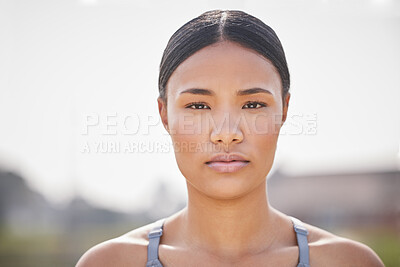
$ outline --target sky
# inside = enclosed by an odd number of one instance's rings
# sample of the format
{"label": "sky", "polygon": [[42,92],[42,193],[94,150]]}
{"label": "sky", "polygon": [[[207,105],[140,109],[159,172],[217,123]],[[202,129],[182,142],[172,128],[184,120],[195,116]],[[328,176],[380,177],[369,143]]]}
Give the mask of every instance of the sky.
{"label": "sky", "polygon": [[31,186],[55,204],[65,205],[75,196],[79,196],[96,205],[122,211],[145,209],[158,183],[164,182],[172,194],[181,200],[186,198],[186,184],[176,164],[169,137],[160,122],[157,106],[159,65],[163,51],[171,35],[187,21],[210,9],[239,9],[259,18],[275,30],[283,44],[291,75],[291,98],[288,120],[282,130],[272,173],[278,169],[290,175],[392,170],[400,169],[400,1],[389,0],[359,1],[199,1],[188,4],[182,1],[63,0],[59,1],[43,0],[0,1],[0,167],[22,174]]}

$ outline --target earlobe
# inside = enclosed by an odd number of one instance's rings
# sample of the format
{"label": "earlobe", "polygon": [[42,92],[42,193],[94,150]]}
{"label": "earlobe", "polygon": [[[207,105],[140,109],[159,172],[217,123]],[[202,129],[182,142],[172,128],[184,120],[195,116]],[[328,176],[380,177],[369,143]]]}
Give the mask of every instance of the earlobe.
{"label": "earlobe", "polygon": [[281,126],[283,125],[287,118],[287,114],[289,105],[290,98],[290,94],[291,93],[287,92],[284,100],[283,107],[283,111],[282,122]]}
{"label": "earlobe", "polygon": [[165,129],[169,132],[168,122],[167,113],[167,106],[164,100],[159,97],[158,96],[157,103],[158,101],[158,106],[159,114],[161,118],[161,120]]}

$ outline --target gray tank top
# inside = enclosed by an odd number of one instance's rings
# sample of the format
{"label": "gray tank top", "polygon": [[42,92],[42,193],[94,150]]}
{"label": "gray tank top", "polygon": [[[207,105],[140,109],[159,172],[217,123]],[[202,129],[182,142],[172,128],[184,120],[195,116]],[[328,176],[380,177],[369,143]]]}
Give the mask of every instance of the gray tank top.
{"label": "gray tank top", "polygon": [[[160,238],[163,233],[163,226],[166,218],[163,218],[155,222],[155,227],[149,232],[148,237],[149,239],[148,250],[146,267],[163,267],[158,257],[158,247],[160,242]],[[297,267],[310,267],[309,262],[309,250],[307,237],[308,231],[300,220],[294,217],[289,216],[292,221],[294,229],[296,233],[298,247],[299,249],[299,262]]]}

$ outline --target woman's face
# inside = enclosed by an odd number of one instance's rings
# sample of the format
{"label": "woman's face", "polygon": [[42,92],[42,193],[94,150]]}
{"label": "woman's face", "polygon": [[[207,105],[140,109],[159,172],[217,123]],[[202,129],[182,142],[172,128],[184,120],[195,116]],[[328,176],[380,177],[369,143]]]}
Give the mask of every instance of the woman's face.
{"label": "woman's face", "polygon": [[[190,186],[213,198],[228,199],[239,197],[251,191],[264,182],[272,166],[280,129],[286,117],[289,93],[282,103],[281,82],[280,77],[275,68],[269,61],[251,49],[244,48],[235,43],[225,41],[201,49],[187,59],[174,71],[167,84],[167,106],[162,100],[158,98],[159,110],[164,126],[170,135],[174,146],[177,163],[180,170]],[[213,157],[219,155],[224,158],[213,161]],[[233,154],[242,158],[232,158]]]}

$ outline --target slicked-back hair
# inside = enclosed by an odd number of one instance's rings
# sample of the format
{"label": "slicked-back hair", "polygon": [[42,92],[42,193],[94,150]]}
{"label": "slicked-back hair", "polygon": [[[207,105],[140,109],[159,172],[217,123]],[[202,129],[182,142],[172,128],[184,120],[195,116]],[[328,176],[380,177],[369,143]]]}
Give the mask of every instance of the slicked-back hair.
{"label": "slicked-back hair", "polygon": [[167,104],[166,86],[171,75],[181,63],[196,52],[203,48],[216,43],[224,41],[232,41],[242,46],[253,50],[266,58],[273,64],[280,76],[282,87],[282,98],[284,98],[290,87],[290,77],[285,55],[281,42],[273,29],[257,18],[245,12],[237,10],[211,10],[204,13],[188,22],[179,28],[171,37],[164,51],[160,65],[159,80],[159,95]]}

